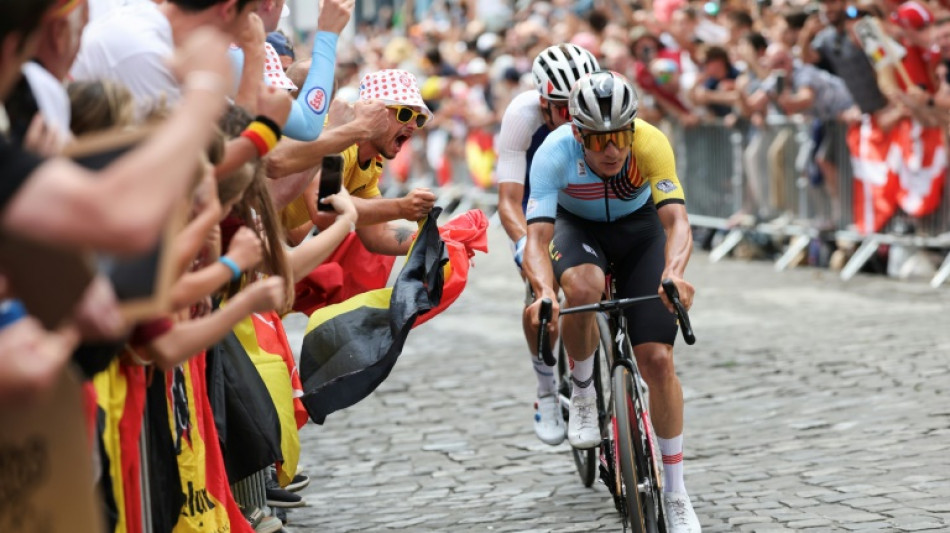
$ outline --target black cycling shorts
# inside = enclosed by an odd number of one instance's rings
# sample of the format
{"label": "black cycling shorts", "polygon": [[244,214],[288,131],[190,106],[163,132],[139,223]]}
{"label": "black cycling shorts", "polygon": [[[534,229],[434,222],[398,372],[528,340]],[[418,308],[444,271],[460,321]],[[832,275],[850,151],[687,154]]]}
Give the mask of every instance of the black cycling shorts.
{"label": "black cycling shorts", "polygon": [[[610,272],[616,280],[617,298],[635,297],[656,294],[665,265],[666,236],[654,204],[648,203],[644,207],[621,219],[609,223],[586,220],[559,208],[550,252],[555,275],[559,282],[564,272],[572,267],[588,263],[597,265],[606,273]],[[625,309],[630,339],[633,346],[649,342],[659,342],[673,346],[677,332],[676,319],[659,300],[650,300]]]}

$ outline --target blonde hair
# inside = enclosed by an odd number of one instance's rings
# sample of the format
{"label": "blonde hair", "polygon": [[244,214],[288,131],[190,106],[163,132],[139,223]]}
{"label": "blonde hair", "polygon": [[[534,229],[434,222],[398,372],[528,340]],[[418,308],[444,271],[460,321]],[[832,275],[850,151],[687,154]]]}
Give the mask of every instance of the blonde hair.
{"label": "blonde hair", "polygon": [[77,137],[86,134],[106,130],[112,128],[121,128],[133,125],[134,111],[132,94],[124,85],[108,80],[72,82],[67,87],[71,108],[71,119],[70,128]]}

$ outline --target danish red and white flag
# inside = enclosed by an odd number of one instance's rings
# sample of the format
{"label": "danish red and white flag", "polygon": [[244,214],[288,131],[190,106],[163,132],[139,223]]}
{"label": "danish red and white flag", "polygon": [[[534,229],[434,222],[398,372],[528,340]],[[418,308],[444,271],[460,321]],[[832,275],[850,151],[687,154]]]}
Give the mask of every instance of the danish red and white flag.
{"label": "danish red and white flag", "polygon": [[852,171],[854,179],[853,190],[853,220],[859,231],[866,234],[879,231],[894,214],[897,207],[897,196],[898,184],[896,174],[891,170],[900,166],[900,152],[892,142],[894,130],[884,131],[872,117],[866,116],[862,123],[851,125],[847,133],[847,144],[851,157]]}
{"label": "danish red and white flag", "polygon": [[948,168],[946,140],[941,127],[925,127],[915,120],[904,120],[894,129],[893,141],[900,155],[898,167],[894,169],[899,186],[896,199],[900,209],[913,216],[918,217],[932,213],[940,205]]}

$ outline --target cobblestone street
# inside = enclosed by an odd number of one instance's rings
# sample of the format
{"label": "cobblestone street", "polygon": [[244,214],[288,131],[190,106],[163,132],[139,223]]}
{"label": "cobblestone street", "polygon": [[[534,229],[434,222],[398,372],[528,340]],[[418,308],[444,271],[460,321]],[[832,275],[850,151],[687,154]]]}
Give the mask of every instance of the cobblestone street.
{"label": "cobblestone street", "polygon": [[[675,355],[686,398],[686,482],[705,531],[950,531],[950,335],[946,289],[933,291],[924,282],[902,283],[880,277],[860,276],[845,285],[829,272],[805,269],[776,274],[769,263],[727,260],[712,265],[705,254],[695,254],[686,277],[699,288],[691,315],[699,342],[690,348],[679,340]],[[621,531],[620,519],[603,484],[584,489],[577,477],[567,443],[552,448],[536,440],[531,425],[535,383],[520,327],[523,290],[500,229],[490,229],[490,255],[477,255],[466,292],[447,312],[413,332],[391,376],[374,395],[350,409],[331,415],[324,426],[309,425],[302,430],[303,466],[313,481],[303,493],[311,506],[290,512],[289,530],[333,532],[393,529],[407,531]],[[299,336],[304,320],[290,316],[287,329]]]}

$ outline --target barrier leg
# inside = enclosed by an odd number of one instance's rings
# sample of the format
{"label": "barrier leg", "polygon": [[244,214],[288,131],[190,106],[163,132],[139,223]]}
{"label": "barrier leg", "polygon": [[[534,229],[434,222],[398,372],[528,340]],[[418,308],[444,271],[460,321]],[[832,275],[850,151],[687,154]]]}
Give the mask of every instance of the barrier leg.
{"label": "barrier leg", "polygon": [[804,235],[800,235],[793,238],[789,244],[788,248],[784,254],[778,259],[775,265],[775,270],[779,272],[783,271],[788,268],[797,256],[800,253],[808,247],[811,241],[810,237]]}
{"label": "barrier leg", "polygon": [[731,230],[720,244],[713,249],[710,253],[710,262],[717,262],[727,255],[734,247],[740,243],[744,235],[743,230],[737,228]]}
{"label": "barrier leg", "polygon": [[944,260],[942,264],[935,274],[930,282],[930,286],[933,288],[937,288],[943,284],[947,279],[950,275],[950,254]]}
{"label": "barrier leg", "polygon": [[855,252],[851,258],[842,270],[840,276],[843,281],[847,281],[851,279],[870,258],[874,254],[881,243],[879,240],[872,236],[865,240]]}

